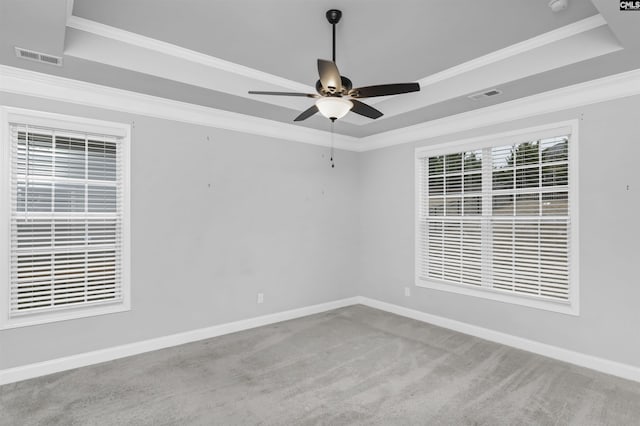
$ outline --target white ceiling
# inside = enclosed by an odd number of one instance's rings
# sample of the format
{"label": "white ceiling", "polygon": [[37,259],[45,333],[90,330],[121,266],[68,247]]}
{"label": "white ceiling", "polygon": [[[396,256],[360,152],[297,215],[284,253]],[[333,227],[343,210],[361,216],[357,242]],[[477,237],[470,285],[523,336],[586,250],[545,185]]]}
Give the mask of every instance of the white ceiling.
{"label": "white ceiling", "polygon": [[[422,92],[367,100],[386,115],[375,121],[349,113],[336,127],[337,132],[357,137],[370,135],[626,71],[640,68],[640,14],[620,12],[609,0],[569,0],[569,9],[553,14],[545,0],[505,0],[454,2],[447,0],[420,1],[358,0],[214,0],[76,0],[72,3],[64,0],[0,0],[0,63],[12,66],[289,123],[313,102],[308,99],[248,95],[247,90],[312,91],[317,78],[316,59],[331,57],[331,27],[324,17],[326,9],[339,8],[345,13],[337,29],[337,62],[342,73],[359,85],[419,81]],[[64,66],[59,68],[16,59],[13,46],[64,56]],[[491,88],[501,88],[503,95],[475,102],[466,95]],[[326,130],[327,120],[317,115],[298,125]]]}

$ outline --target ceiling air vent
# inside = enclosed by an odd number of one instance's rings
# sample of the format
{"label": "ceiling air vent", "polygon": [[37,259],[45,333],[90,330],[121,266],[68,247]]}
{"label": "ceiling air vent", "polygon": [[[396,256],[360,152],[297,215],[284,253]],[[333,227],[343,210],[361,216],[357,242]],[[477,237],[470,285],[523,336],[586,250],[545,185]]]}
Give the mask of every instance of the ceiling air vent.
{"label": "ceiling air vent", "polygon": [[17,47],[15,47],[15,50],[17,57],[24,59],[40,62],[53,65],[62,66],[62,58],[55,56],[25,49]]}
{"label": "ceiling air vent", "polygon": [[502,91],[497,89],[492,89],[490,90],[473,94],[468,96],[469,99],[475,100],[479,100],[490,97],[495,96],[502,94]]}

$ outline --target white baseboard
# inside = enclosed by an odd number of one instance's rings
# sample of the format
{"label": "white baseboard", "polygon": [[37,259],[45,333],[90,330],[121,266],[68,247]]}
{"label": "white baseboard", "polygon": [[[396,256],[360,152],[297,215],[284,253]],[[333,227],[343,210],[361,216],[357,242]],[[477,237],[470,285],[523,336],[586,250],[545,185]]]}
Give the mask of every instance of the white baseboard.
{"label": "white baseboard", "polygon": [[356,304],[360,304],[452,330],[573,364],[630,380],[640,382],[640,367],[633,366],[573,351],[466,323],[365,297],[358,296],[281,312],[218,325],[138,342],[7,369],[0,371],[0,385],[6,384],[125,357],[201,340],[284,321]]}
{"label": "white baseboard", "polygon": [[381,301],[361,296],[357,298],[360,304],[452,330],[541,355],[626,379],[640,382],[640,367],[625,364],[585,354],[527,339],[466,323]]}
{"label": "white baseboard", "polygon": [[2,370],[0,370],[0,385],[6,384],[41,376],[139,354],[192,342],[232,333],[314,314],[356,304],[358,303],[358,297],[352,297],[329,302],[227,323],[180,333],[123,345],[79,354]]}

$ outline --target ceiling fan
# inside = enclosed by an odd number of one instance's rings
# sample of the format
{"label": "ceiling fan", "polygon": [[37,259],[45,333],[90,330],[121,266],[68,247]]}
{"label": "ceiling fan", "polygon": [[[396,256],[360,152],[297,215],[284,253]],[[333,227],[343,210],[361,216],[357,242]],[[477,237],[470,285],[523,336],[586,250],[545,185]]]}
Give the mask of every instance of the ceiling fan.
{"label": "ceiling fan", "polygon": [[380,111],[358,100],[359,99],[400,94],[420,91],[419,83],[402,83],[378,85],[354,88],[350,79],[340,74],[335,62],[335,28],[343,13],[336,9],[326,11],[326,18],[332,26],[333,34],[332,55],[332,61],[320,59],[317,60],[318,65],[319,79],[316,83],[317,94],[312,94],[289,92],[248,91],[249,94],[285,96],[307,97],[316,99],[315,104],[300,114],[294,121],[303,121],[318,112],[332,121],[343,117],[350,111],[369,118],[376,119],[384,115]]}

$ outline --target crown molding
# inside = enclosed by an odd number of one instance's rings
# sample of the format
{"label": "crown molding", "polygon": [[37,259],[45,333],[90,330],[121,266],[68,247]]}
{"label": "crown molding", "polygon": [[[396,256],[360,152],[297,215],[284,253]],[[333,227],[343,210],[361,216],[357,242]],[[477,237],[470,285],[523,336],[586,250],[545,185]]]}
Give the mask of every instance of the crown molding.
{"label": "crown molding", "polygon": [[67,22],[73,13],[74,0],[66,0],[66,8]]}
{"label": "crown molding", "polygon": [[296,91],[309,92],[315,92],[315,88],[307,85],[248,67],[169,43],[90,20],[72,15],[67,19],[67,27],[72,28],[92,34],[150,50],[224,71]]}
{"label": "crown molding", "polygon": [[[114,52],[119,52],[125,47],[141,49],[160,55],[166,55],[167,66],[157,66],[150,68],[159,72],[158,76],[226,92],[238,96],[249,97],[243,87],[250,87],[251,81],[264,84],[299,92],[314,93],[316,89],[304,84],[169,43],[70,14],[67,20],[67,27],[107,40],[124,44],[114,46]],[[607,25],[602,15],[598,14],[506,47],[423,78],[418,81],[424,90],[422,96],[414,94],[411,102],[399,104],[390,98],[375,98],[367,100],[370,105],[384,105],[387,110],[383,119],[388,119],[402,113],[427,106],[440,100],[435,93],[448,92],[453,87],[460,88],[459,78],[466,78],[471,87],[464,86],[466,91],[480,90],[488,85],[497,85],[501,83],[485,82],[486,78],[492,79],[497,74],[487,67],[503,61],[523,61],[524,56],[533,55],[536,50],[545,46],[549,48],[567,39]],[[208,82],[190,80],[200,73],[180,67],[176,68],[169,65],[173,64],[169,58],[188,62],[209,68],[212,72],[225,73],[212,81],[227,81],[220,87],[210,87]],[[87,38],[84,43],[65,53],[83,59],[101,61],[98,57],[92,56],[95,48],[91,46],[92,41]],[[105,61],[110,65],[134,69],[139,72],[149,72],[148,64],[139,64],[142,68],[130,63],[128,59],[118,62],[119,55],[110,55],[111,62]],[[266,97],[261,101],[294,109],[299,109],[290,99],[279,97]],[[351,114],[341,120],[357,126],[364,126],[369,122]],[[226,80],[230,78],[235,82],[234,77],[247,79],[238,84],[244,90],[233,90],[234,84]],[[165,74],[173,69],[180,69],[183,74]],[[530,59],[536,64],[545,63],[535,56]],[[535,68],[521,64],[519,69],[524,70]],[[594,55],[609,53],[597,51]],[[462,94],[454,92],[455,97]],[[259,90],[271,90],[267,87]],[[128,54],[135,55],[135,51]],[[512,78],[523,77],[519,75]]]}
{"label": "crown molding", "polygon": [[[221,91],[232,95],[292,109],[297,115],[302,108],[309,108],[306,103],[300,104],[301,98],[273,96],[257,97],[248,93],[247,88],[258,90],[289,91],[307,93],[316,93],[315,87],[225,60],[173,44],[76,16],[70,15],[67,19],[67,27],[76,31],[74,42],[69,45],[70,33],[67,33],[67,45],[65,55],[101,63],[213,90]],[[351,114],[342,120],[358,126],[366,123]],[[135,63],[131,62],[131,57],[144,58]]]}
{"label": "crown molding", "polygon": [[590,17],[556,29],[518,43],[509,46],[442,71],[426,77],[418,81],[421,86],[431,85],[442,81],[515,56],[565,39],[591,30],[608,24],[602,16],[598,14]]}
{"label": "crown molding", "polygon": [[[96,35],[194,62],[293,90],[308,92],[315,92],[315,88],[284,78],[188,49],[172,44],[70,14],[67,21],[68,27]],[[479,57],[423,78],[418,81],[421,86],[427,86],[448,79],[493,63],[498,62],[523,53],[591,30],[607,24],[602,15],[597,14],[587,18]],[[379,103],[384,99],[372,99],[369,103]],[[68,0],[72,5],[74,0]]]}
{"label": "crown molding", "polygon": [[[534,37],[492,52],[444,70],[422,78],[418,82],[422,88],[439,83],[481,68],[531,51],[589,31],[608,24],[602,15],[598,14],[592,16]],[[382,97],[368,102],[372,104],[381,103],[385,101]]]}
{"label": "crown molding", "polygon": [[489,126],[534,116],[636,95],[640,95],[640,69],[634,70],[526,97],[511,101],[454,115],[414,125],[369,136],[361,139],[360,151],[368,151],[408,143],[417,142],[436,137]]}
{"label": "crown molding", "polygon": [[[259,135],[277,139],[330,147],[331,134],[328,132],[222,110],[177,101],[55,76],[7,66],[0,65],[0,91],[112,110]],[[403,128],[359,138],[338,134],[334,135],[334,146],[339,149],[362,152],[409,143],[539,115],[640,94],[640,69],[618,74],[451,116]]]}
{"label": "crown molding", "polygon": [[457,98],[463,99],[470,94],[492,88],[501,88],[502,85],[612,53],[624,49],[605,25],[601,25],[602,19],[598,16],[565,27],[487,55],[426,78],[420,81],[422,91],[401,97],[391,97],[379,104],[386,113],[381,119],[389,119],[398,115]]}
{"label": "crown molding", "polygon": [[[0,64],[0,91],[99,108],[212,127],[284,140],[322,146],[331,146],[331,132],[323,131],[227,111],[138,93],[7,66]],[[338,134],[334,134],[334,148],[354,151],[359,150],[357,138]]]}

